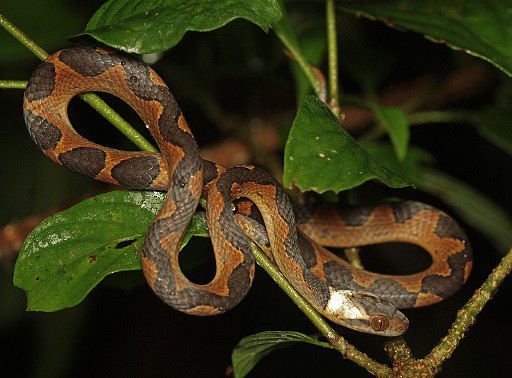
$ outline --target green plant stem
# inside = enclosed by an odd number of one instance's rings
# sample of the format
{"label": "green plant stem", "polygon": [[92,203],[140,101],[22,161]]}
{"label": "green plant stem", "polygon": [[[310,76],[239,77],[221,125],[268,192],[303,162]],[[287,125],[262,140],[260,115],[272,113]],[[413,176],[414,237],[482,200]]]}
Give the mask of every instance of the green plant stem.
{"label": "green plant stem", "polygon": [[274,29],[274,31],[283,44],[298,64],[308,79],[315,92],[316,96],[320,96],[321,92],[321,85],[311,66],[307,60],[302,54],[300,50],[286,35],[279,27],[279,23]]}
{"label": "green plant stem", "polygon": [[413,113],[408,116],[409,122],[412,125],[416,125],[430,123],[448,123],[475,122],[473,115],[465,111],[426,111],[422,112]]}
{"label": "green plant stem", "polygon": [[[80,94],[79,97],[91,106],[113,125],[140,149],[146,151],[155,152],[158,150],[139,133],[126,121],[97,95],[92,93]],[[30,51],[41,60],[44,60],[49,54],[0,13],[0,25],[14,37],[19,41]],[[7,81],[5,82],[17,83],[18,86],[6,86],[0,86],[4,88],[15,88],[22,89],[21,85],[21,81]]]}
{"label": "green plant stem", "polygon": [[329,81],[328,79],[329,91],[329,105],[334,115],[339,119],[341,111],[339,105],[338,80],[338,60],[337,37],[335,2],[334,0],[326,0],[326,8],[328,55],[328,73]]}
{"label": "green plant stem", "polygon": [[292,300],[329,342],[332,347],[340,352],[343,356],[359,365],[375,375],[384,377],[392,375],[392,370],[388,366],[378,363],[351,345],[342,337],[338,335],[335,331],[310,303],[305,300],[301,295],[288,281],[284,276],[266,255],[255,244],[251,243],[252,251],[256,261],[272,278],[278,285]]}
{"label": "green plant stem", "polygon": [[125,120],[114,110],[103,101],[100,97],[93,93],[84,93],[79,95],[79,97],[99,113],[112,124],[141,150],[149,152],[157,152],[158,150]]}
{"label": "green plant stem", "polygon": [[27,83],[26,81],[18,80],[0,80],[0,88],[9,89],[25,89]]}
{"label": "green plant stem", "polygon": [[512,269],[512,250],[511,248],[498,265],[466,304],[459,310],[455,321],[446,335],[439,343],[424,359],[436,367],[440,367],[443,362],[450,357],[470,327],[475,323],[477,315],[479,314],[487,303],[494,295],[503,281]]}
{"label": "green plant stem", "polygon": [[43,49],[39,46],[33,41],[24,33],[0,13],[0,25],[21,43],[29,50],[41,60],[44,60],[49,54]]}

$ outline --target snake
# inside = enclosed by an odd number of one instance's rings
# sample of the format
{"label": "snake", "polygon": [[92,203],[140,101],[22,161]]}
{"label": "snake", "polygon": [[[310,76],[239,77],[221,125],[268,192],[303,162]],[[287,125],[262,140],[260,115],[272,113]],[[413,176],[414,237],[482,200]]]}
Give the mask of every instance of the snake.
{"label": "snake", "polygon": [[[251,243],[259,245],[296,290],[319,312],[333,322],[358,331],[385,336],[399,336],[409,327],[408,319],[399,309],[426,306],[445,299],[457,291],[467,280],[472,267],[472,252],[467,236],[459,224],[445,212],[420,202],[404,201],[349,208],[330,205],[294,208],[283,188],[273,176],[258,166],[246,165],[226,168],[201,158],[198,146],[178,105],[166,84],[151,67],[132,56],[104,48],[82,46],[64,49],[49,56],[35,69],[26,87],[23,100],[23,114],[28,131],[38,148],[53,161],[77,173],[101,181],[133,189],[167,191],[166,196],[144,239],[141,257],[142,270],[150,287],[159,298],[176,310],[199,316],[221,314],[235,307],[249,291],[254,277],[255,263]],[[80,93],[93,91],[110,93],[124,101],[138,113],[158,145],[160,152],[122,151],[97,144],[82,137],[71,125],[67,110],[70,99]],[[358,269],[324,247],[353,247],[386,242],[405,242],[420,246],[430,254],[433,263],[423,271],[408,275],[386,275]],[[214,249],[216,269],[214,278],[208,284],[197,284],[189,280],[181,270],[178,260],[182,239],[202,197],[206,199],[206,220]]]}

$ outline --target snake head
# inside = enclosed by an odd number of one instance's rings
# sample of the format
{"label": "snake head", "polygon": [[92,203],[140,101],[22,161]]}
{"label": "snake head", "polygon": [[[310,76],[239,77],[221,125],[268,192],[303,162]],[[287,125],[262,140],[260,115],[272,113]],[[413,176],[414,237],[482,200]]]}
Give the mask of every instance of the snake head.
{"label": "snake head", "polygon": [[329,300],[326,307],[326,312],[330,315],[330,319],[337,323],[349,328],[362,332],[384,336],[398,336],[403,334],[408,328],[409,322],[406,316],[401,312],[390,302],[368,293],[358,292],[347,290],[331,290]]}

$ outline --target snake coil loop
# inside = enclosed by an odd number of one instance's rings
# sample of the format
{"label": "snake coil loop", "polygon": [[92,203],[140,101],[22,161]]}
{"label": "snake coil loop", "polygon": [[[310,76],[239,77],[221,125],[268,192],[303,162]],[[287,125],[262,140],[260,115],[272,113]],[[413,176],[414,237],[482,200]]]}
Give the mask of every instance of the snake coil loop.
{"label": "snake coil loop", "polygon": [[[344,209],[322,206],[314,210],[301,209],[295,217],[288,198],[277,181],[262,169],[250,165],[227,169],[201,159],[198,147],[176,101],[162,79],[147,65],[132,57],[100,48],[78,47],[60,51],[48,57],[33,73],[24,94],[23,113],[31,137],[47,157],[80,174],[105,182],[138,189],[167,190],[167,196],[144,240],[142,262],[143,270],[150,287],[163,301],[178,310],[195,315],[213,315],[227,311],[240,302],[249,290],[254,276],[254,262],[247,238],[258,244],[269,256],[298,291],[319,311],[332,321],[360,331],[387,336],[401,335],[408,328],[408,320],[397,308],[421,307],[441,301],[459,289],[468,278],[472,264],[472,253],[465,233],[455,221],[443,212],[425,204],[410,201],[359,208]],[[73,96],[88,91],[104,91],[118,97],[130,105],[148,126],[162,153],[127,152],[101,146],[82,137],[74,130],[67,116],[67,106]],[[350,247],[391,241],[401,241],[419,245],[428,251],[433,261],[430,267],[419,273],[402,276],[383,275],[356,269],[321,246]],[[216,259],[216,275],[209,284],[199,285],[190,282],[179,269],[178,256],[183,236],[201,196],[208,196],[207,219]],[[234,201],[245,198],[251,200],[235,205]]]}

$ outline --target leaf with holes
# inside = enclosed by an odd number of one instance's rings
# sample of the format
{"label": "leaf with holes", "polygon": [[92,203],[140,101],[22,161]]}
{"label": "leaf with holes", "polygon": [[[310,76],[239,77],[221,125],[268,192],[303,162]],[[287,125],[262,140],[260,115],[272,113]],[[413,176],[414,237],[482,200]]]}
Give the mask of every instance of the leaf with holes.
{"label": "leaf with holes", "polygon": [[234,19],[242,18],[254,23],[266,31],[280,20],[282,12],[277,0],[218,0],[214,1],[194,0],[147,0],[143,1],[123,0],[109,0],[93,15],[85,31],[71,38],[80,40],[90,36],[101,42],[113,47],[132,53],[152,53],[166,50],[176,45],[183,37],[187,31],[209,31],[222,27]]}
{"label": "leaf with holes", "polygon": [[325,104],[315,97],[310,95],[304,101],[300,107],[289,134],[285,149],[284,175],[283,180],[286,186],[295,185],[304,191],[311,190],[322,193],[330,189],[336,193],[353,188],[371,179],[379,179],[387,185],[394,188],[406,187],[410,184],[390,171],[360,146],[344,129]]}
{"label": "leaf with holes", "polygon": [[[56,311],[80,303],[91,290],[107,275],[115,272],[141,269],[140,260],[143,239],[147,229],[157,213],[165,196],[163,192],[125,191],[114,191],[84,201],[41,222],[27,238],[23,246],[15,266],[14,284],[26,291],[28,300],[27,309],[34,311]],[[195,215],[184,240],[184,244],[194,235],[204,236],[208,234],[206,226],[201,217]]]}
{"label": "leaf with holes", "polygon": [[338,2],[340,9],[375,20],[382,20],[388,25],[411,30],[424,34],[426,38],[436,42],[441,42],[456,50],[461,50],[490,62],[510,76],[512,76],[512,14],[510,10],[512,6],[512,0],[454,0],[450,1],[440,0],[426,0],[422,1],[408,0],[388,0],[372,1],[364,0],[362,1],[348,1]]}
{"label": "leaf with holes", "polygon": [[328,343],[319,341],[318,339],[298,332],[288,331],[267,331],[245,337],[240,342],[234,349],[232,355],[232,361],[235,378],[244,378],[260,360],[274,350],[293,345],[298,342],[303,342],[327,348],[332,348]]}

